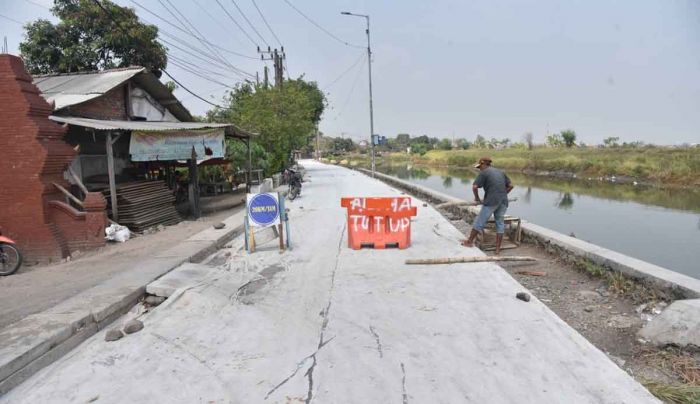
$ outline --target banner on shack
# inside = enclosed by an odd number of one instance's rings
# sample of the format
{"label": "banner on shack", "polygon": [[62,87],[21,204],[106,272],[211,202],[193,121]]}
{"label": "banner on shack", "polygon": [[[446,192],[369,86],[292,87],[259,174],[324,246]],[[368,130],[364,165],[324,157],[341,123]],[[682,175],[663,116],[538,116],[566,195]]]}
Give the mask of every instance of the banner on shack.
{"label": "banner on shack", "polygon": [[220,128],[200,130],[182,130],[167,132],[154,132],[132,131],[129,149],[132,161],[152,161],[185,160],[191,159],[192,147],[194,147],[199,160],[203,158],[223,158],[225,154],[224,129]]}

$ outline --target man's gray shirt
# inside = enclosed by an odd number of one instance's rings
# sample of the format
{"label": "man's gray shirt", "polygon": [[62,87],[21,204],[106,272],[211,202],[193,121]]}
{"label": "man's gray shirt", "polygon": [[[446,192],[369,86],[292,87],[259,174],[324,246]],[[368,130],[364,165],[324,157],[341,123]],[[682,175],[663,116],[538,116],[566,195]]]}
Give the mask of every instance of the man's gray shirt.
{"label": "man's gray shirt", "polygon": [[507,207],[508,203],[508,199],[507,186],[511,184],[511,181],[507,175],[498,169],[491,167],[489,167],[480,172],[473,184],[480,188],[484,188],[485,194],[483,201],[483,205],[488,206],[495,206],[504,203]]}

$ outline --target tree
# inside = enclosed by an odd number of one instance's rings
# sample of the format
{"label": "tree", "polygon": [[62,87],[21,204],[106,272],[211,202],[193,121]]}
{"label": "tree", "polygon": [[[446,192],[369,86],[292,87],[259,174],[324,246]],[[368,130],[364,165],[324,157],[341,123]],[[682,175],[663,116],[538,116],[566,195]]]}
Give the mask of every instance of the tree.
{"label": "tree", "polygon": [[487,146],[487,142],[485,138],[481,135],[477,135],[477,136],[473,144],[476,148],[480,148],[480,149],[488,147]]}
{"label": "tree", "polygon": [[459,139],[457,143],[459,148],[465,150],[469,149],[472,145],[472,143],[466,139]]}
{"label": "tree", "polygon": [[411,139],[409,134],[403,133],[397,135],[396,140],[397,145],[401,147],[407,147],[410,143]]}
{"label": "tree", "polygon": [[576,138],[576,134],[574,130],[569,129],[561,132],[561,137],[567,147],[570,148],[575,145]]}
{"label": "tree", "polygon": [[533,136],[532,132],[528,132],[523,135],[523,139],[527,145],[529,151],[533,149],[534,142],[533,141]]}
{"label": "tree", "polygon": [[452,143],[450,139],[444,138],[437,143],[437,148],[441,150],[451,150],[452,148]]}
{"label": "tree", "polygon": [[418,154],[421,156],[425,155],[427,153],[428,149],[427,150],[427,145],[423,143],[416,143],[411,146],[411,153],[414,154]]}
{"label": "tree", "polygon": [[551,147],[558,147],[563,146],[564,142],[560,134],[553,134],[546,137],[546,144]]}
{"label": "tree", "polygon": [[108,11],[109,15],[91,0],[55,0],[52,12],[60,21],[55,25],[49,21],[40,19],[25,26],[25,40],[20,45],[20,52],[29,71],[33,74],[90,71],[135,65],[143,66],[153,71],[159,71],[167,66],[166,48],[157,41],[158,30],[156,26],[141,23],[133,9],[119,6],[108,0],[101,0],[102,6]]}
{"label": "tree", "polygon": [[618,137],[608,137],[603,140],[604,145],[607,147],[618,147],[620,138]]}
{"label": "tree", "polygon": [[224,109],[216,108],[207,112],[207,118],[214,122],[228,122],[233,123],[245,129],[259,134],[256,140],[269,154],[267,174],[280,171],[288,165],[291,151],[303,148],[315,140],[315,130],[326,105],[325,97],[315,82],[307,82],[300,78],[286,81],[280,88],[261,85],[240,84],[228,94],[224,102],[228,107]]}

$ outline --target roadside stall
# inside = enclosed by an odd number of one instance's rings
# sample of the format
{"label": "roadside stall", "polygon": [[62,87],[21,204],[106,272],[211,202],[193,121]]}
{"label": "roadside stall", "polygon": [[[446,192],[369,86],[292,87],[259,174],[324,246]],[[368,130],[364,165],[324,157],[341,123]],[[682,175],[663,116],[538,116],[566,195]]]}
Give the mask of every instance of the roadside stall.
{"label": "roadside stall", "polygon": [[[57,116],[50,116],[51,120],[68,125],[69,129],[66,140],[80,151],[80,158],[74,161],[72,169],[89,190],[102,191],[107,198],[111,219],[138,231],[159,224],[167,225],[176,223],[182,219],[174,207],[178,195],[186,195],[191,215],[196,218],[201,217],[200,194],[203,188],[226,189],[224,178],[218,178],[199,184],[199,171],[202,166],[226,165],[226,139],[235,139],[246,144],[248,153],[247,172],[250,179],[250,140],[253,135],[230,124],[186,122],[119,121]],[[183,172],[176,168],[187,166],[187,179],[183,180]]]}

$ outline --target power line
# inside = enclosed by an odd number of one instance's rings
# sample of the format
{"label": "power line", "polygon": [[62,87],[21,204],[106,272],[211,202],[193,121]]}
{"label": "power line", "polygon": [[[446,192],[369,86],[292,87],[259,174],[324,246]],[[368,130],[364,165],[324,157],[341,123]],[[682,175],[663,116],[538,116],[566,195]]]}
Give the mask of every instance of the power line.
{"label": "power line", "polygon": [[[336,115],[333,120],[337,120],[340,116],[344,110],[350,100],[355,88],[358,81],[361,75],[360,73],[362,73],[362,68],[358,69],[358,70],[347,97]],[[365,66],[363,62],[361,66]]]}
{"label": "power line", "polygon": [[31,0],[25,0],[26,2],[34,5],[45,9],[47,10],[51,10],[51,8],[39,3],[35,2]]}
{"label": "power line", "polygon": [[24,25],[25,24],[21,22],[10,17],[6,16],[2,14],[0,14],[0,17],[4,18],[12,22],[16,23],[20,25]]}
{"label": "power line", "polygon": [[259,46],[247,32],[243,28],[236,20],[221,3],[219,0],[215,0],[216,2],[225,13],[234,23],[246,36],[256,47],[260,47]]}
{"label": "power line", "polygon": [[[229,31],[229,27],[227,27],[222,23],[207,10],[207,8],[203,7],[199,1],[197,0],[192,0],[197,6],[199,8],[213,21],[228,35]],[[239,37],[234,37],[238,43],[242,46],[243,46],[243,44]]]}
{"label": "power line", "polygon": [[[230,109],[221,106],[217,104],[211,102],[207,100],[195,93],[190,90],[177,80],[164,69],[162,71],[181,88],[182,88],[193,96],[213,106],[223,109]],[[96,1],[98,0],[94,0],[92,1]]]}
{"label": "power line", "polygon": [[234,5],[239,12],[241,14],[248,24],[263,42],[265,45],[269,47],[269,45],[265,39],[259,32],[243,12],[242,10],[238,5],[235,0],[231,0]]}
{"label": "power line", "polygon": [[364,52],[362,53],[361,53],[359,58],[349,67],[338,76],[331,83],[324,87],[323,91],[327,90],[340,80],[343,77],[348,73],[359,63],[365,58]]}
{"label": "power line", "polygon": [[[190,90],[169,73],[167,71],[164,67],[161,71],[165,74],[181,88],[187,92],[191,94],[197,98],[211,105],[220,108],[224,108],[219,105],[211,102],[207,100]],[[130,36],[127,30],[124,29],[119,22],[115,20],[110,11],[103,6],[99,0],[92,0],[109,18],[125,35]]]}
{"label": "power line", "polygon": [[264,23],[265,24],[272,35],[281,47],[283,47],[283,46],[280,40],[272,29],[269,23],[268,23],[261,10],[258,6],[255,0],[251,0],[253,4],[257,10]]}
{"label": "power line", "polygon": [[[142,5],[134,0],[129,0],[133,3],[148,13],[154,16],[160,20],[175,28],[180,31],[192,37],[192,34],[180,27],[147,8]],[[212,43],[204,38],[200,38],[205,41],[210,45],[222,51],[241,57],[254,60],[259,60],[259,58],[239,53],[222,47]],[[171,34],[159,27],[159,32],[163,32],[162,33],[173,38],[178,38]],[[142,18],[140,18],[146,22],[149,22]],[[197,39],[201,39],[195,36],[193,36]]]}
{"label": "power line", "polygon": [[[203,52],[198,49],[190,47],[193,51],[197,52],[203,56],[199,56],[191,51],[181,47],[163,38],[159,38],[160,41],[181,51],[189,55],[194,57],[199,60],[204,62],[213,64],[219,68],[223,69],[227,69],[232,72],[238,74],[241,78],[245,78],[241,74],[247,75],[251,77],[255,77],[250,73],[234,67],[230,67],[215,59],[211,56]],[[181,41],[184,43],[188,46],[185,41]]]}
{"label": "power line", "polygon": [[296,7],[288,0],[284,0],[285,4],[286,3],[293,9],[308,21],[315,26],[320,30],[332,38],[341,43],[347,46],[359,48],[364,49],[365,47],[349,43],[343,40],[332,33],[317,23],[309,17]]}
{"label": "power line", "polygon": [[[225,58],[208,46],[206,42],[202,38],[203,36],[199,30],[184,16],[170,0],[165,0],[172,8],[174,11],[182,17],[182,20],[171,10],[164,4],[162,0],[158,0],[161,5],[191,34],[196,37],[199,42],[217,59],[226,65],[236,68],[228,62]],[[198,37],[188,28],[188,24],[199,36]]]}

